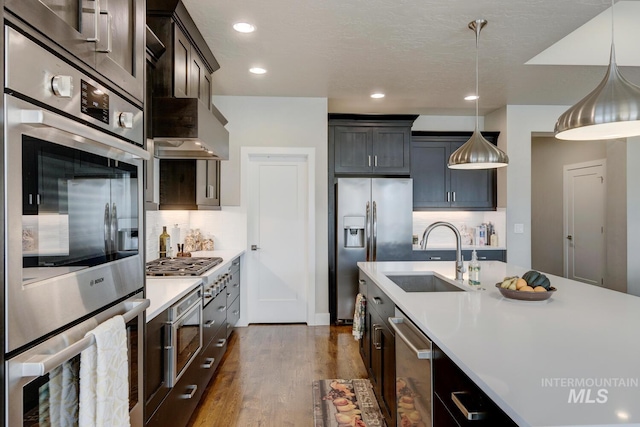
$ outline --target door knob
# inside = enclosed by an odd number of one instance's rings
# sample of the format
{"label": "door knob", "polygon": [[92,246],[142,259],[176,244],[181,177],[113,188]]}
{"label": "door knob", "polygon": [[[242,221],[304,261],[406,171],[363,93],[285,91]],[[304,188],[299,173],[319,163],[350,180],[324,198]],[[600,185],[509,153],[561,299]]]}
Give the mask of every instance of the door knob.
{"label": "door knob", "polygon": [[568,235],[565,237],[569,240],[573,240],[573,236],[572,235]]}
{"label": "door knob", "polygon": [[257,251],[255,250],[261,249],[256,245],[251,245],[251,250],[253,251]]}

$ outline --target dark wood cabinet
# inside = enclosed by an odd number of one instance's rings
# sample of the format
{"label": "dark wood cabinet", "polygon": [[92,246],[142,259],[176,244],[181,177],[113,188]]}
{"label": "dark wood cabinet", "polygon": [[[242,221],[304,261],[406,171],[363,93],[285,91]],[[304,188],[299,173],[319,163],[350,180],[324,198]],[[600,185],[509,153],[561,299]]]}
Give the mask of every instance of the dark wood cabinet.
{"label": "dark wood cabinet", "polygon": [[189,159],[160,159],[159,164],[159,209],[164,210],[215,210],[220,209],[220,200],[219,161],[213,160]]}
{"label": "dark wood cabinet", "polygon": [[410,171],[410,150],[411,126],[416,116],[378,116],[329,114],[329,137],[333,155],[333,172],[337,175],[343,174],[362,175],[408,175]]}
{"label": "dark wood cabinet", "polygon": [[359,276],[361,293],[364,289],[367,300],[365,318],[365,329],[361,343],[361,353],[383,415],[388,425],[395,425],[396,413],[396,389],[395,352],[395,337],[388,323],[388,317],[393,316],[395,311],[395,304],[372,282],[370,278],[360,271]]}
{"label": "dark wood cabinet", "polygon": [[147,0],[147,23],[150,28],[167,47],[167,53],[159,60],[157,65],[159,78],[154,81],[154,96],[160,98],[172,97],[181,98],[196,98],[211,111],[212,107],[211,99],[212,93],[212,73],[220,67],[201,34],[180,0]]}
{"label": "dark wood cabinet", "polygon": [[[412,132],[411,145],[411,177],[414,181],[414,210],[436,210],[440,209],[457,210],[495,210],[497,204],[496,177],[496,169],[478,170],[453,170],[448,168],[447,164],[450,155],[467,141],[471,134],[470,132],[420,132]],[[486,139],[496,145],[499,132],[482,132]]]}
{"label": "dark wood cabinet", "polygon": [[434,421],[434,426],[450,426],[513,427],[517,425],[439,348],[434,343],[433,348],[433,353]]}

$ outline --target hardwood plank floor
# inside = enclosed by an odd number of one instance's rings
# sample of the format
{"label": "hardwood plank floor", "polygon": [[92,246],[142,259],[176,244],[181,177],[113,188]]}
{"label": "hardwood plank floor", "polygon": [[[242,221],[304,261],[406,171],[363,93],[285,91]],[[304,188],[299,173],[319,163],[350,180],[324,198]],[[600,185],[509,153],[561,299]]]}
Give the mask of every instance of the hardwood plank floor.
{"label": "hardwood plank floor", "polygon": [[311,327],[304,325],[252,325],[245,328],[236,328],[230,339],[225,356],[189,423],[189,427],[248,426],[254,427],[313,426],[312,380],[338,378],[367,378],[366,370],[358,351],[358,343],[351,334],[351,326],[329,326]]}

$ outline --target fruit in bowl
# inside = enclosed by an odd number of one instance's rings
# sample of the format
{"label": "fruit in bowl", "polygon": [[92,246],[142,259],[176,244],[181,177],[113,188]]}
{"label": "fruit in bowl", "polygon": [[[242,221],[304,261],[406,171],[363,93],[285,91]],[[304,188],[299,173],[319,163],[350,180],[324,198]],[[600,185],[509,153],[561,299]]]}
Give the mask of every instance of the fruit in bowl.
{"label": "fruit in bowl", "polygon": [[530,270],[521,277],[515,276],[505,277],[503,282],[496,284],[503,296],[510,298],[526,300],[541,300],[548,299],[556,289],[550,285],[550,281],[546,275],[534,270]]}

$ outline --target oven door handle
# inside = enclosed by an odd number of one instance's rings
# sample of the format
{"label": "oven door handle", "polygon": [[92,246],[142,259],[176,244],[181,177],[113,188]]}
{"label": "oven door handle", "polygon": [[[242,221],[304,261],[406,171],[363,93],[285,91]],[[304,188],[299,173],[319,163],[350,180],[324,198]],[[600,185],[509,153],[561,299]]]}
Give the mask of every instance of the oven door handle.
{"label": "oven door handle", "polygon": [[92,128],[88,126],[84,126],[64,117],[43,109],[22,109],[20,112],[20,123],[30,125],[37,127],[46,127],[56,129],[73,135],[77,135],[123,151],[144,160],[150,160],[150,153],[142,148],[101,131]]}
{"label": "oven door handle", "polygon": [[[33,356],[30,361],[22,364],[22,377],[37,377],[42,376],[49,372],[56,367],[76,356],[95,343],[95,336],[91,334],[53,355],[46,354]],[[131,309],[122,315],[124,319],[125,324],[134,319],[150,306],[150,299],[137,299],[129,302],[132,306]]]}

